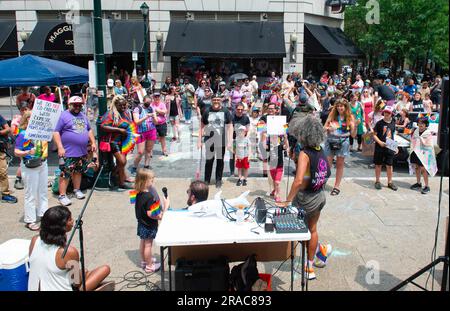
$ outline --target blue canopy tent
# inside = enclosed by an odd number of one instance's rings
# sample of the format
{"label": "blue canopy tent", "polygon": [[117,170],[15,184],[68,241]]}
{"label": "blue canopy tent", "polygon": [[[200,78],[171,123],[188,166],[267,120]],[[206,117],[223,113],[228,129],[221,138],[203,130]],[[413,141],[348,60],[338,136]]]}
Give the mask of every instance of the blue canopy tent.
{"label": "blue canopy tent", "polygon": [[12,87],[31,86],[55,86],[70,85],[87,82],[89,78],[88,70],[84,68],[72,65],[64,62],[41,57],[32,55],[25,55],[19,57],[0,61],[0,87],[9,87],[11,98],[11,119],[12,117]]}
{"label": "blue canopy tent", "polygon": [[0,87],[40,86],[50,86],[55,85],[59,86],[64,85],[69,85],[87,82],[89,79],[87,69],[59,61],[31,55],[27,55],[1,61],[0,62]]}

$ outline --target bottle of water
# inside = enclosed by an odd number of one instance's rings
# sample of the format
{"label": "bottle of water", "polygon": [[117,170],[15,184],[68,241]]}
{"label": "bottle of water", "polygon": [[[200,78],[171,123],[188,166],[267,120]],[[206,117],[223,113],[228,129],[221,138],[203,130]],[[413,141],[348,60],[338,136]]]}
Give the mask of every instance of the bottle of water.
{"label": "bottle of water", "polygon": [[245,215],[244,214],[244,210],[242,208],[238,208],[236,212],[236,224],[240,225],[244,223],[244,219]]}

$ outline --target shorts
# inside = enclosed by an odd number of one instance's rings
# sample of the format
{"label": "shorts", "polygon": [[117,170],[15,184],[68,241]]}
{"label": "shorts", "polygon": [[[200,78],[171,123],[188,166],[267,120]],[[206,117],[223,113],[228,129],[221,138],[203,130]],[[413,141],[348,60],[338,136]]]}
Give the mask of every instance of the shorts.
{"label": "shorts", "polygon": [[82,157],[69,157],[65,158],[65,162],[64,167],[60,169],[64,175],[64,179],[69,179],[72,175],[74,173],[80,173],[80,174],[86,171],[87,171],[87,167],[88,163],[86,155]]}
{"label": "shorts", "polygon": [[307,192],[299,191],[295,197],[292,203],[295,207],[303,209],[306,213],[307,217],[313,216],[320,212],[326,204],[326,197],[323,191],[313,192],[311,193]]}
{"label": "shorts", "polygon": [[281,182],[281,180],[283,176],[283,167],[279,167],[275,168],[271,168],[270,171],[271,176],[273,180],[277,182]]}
{"label": "shorts", "polygon": [[143,133],[140,133],[140,135],[137,141],[137,145],[138,144],[148,141],[156,141],[157,139],[157,132],[156,128],[153,129]]}
{"label": "shorts", "polygon": [[157,232],[157,227],[155,228],[150,228],[140,223],[138,223],[137,231],[137,235],[141,238],[139,239],[146,240],[151,239],[151,240],[155,239]]}
{"label": "shorts", "polygon": [[394,154],[395,154],[394,151],[392,151],[386,148],[382,148],[384,149],[375,149],[374,156],[374,164],[376,165],[380,165],[393,166]]}
{"label": "shorts", "polygon": [[167,135],[167,125],[165,122],[164,124],[160,124],[156,125],[156,129],[157,131],[158,137],[166,137]]}
{"label": "shorts", "polygon": [[236,159],[236,168],[239,169],[248,169],[250,168],[250,164],[248,158],[249,157],[246,157],[242,159]]}
{"label": "shorts", "polygon": [[111,153],[114,154],[118,152],[122,153],[122,146],[116,143],[112,142],[110,144],[111,149]]}
{"label": "shorts", "polygon": [[420,167],[424,167],[423,163],[421,161],[418,157],[415,152],[412,152],[410,156],[410,163],[415,164]]}
{"label": "shorts", "polygon": [[169,116],[169,121],[174,122],[181,120],[180,119],[180,117],[178,116]]}
{"label": "shorts", "polygon": [[345,138],[342,142],[341,147],[339,150],[331,150],[330,145],[330,143],[326,140],[325,139],[324,146],[324,150],[325,154],[327,157],[332,156],[343,157],[347,157],[350,153],[350,147],[349,138]]}

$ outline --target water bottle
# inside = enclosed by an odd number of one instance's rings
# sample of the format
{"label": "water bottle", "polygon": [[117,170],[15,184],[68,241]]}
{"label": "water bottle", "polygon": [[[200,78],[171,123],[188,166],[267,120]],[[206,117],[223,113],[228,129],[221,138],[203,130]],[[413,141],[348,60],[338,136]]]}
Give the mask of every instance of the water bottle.
{"label": "water bottle", "polygon": [[242,208],[238,208],[236,212],[236,224],[240,225],[244,223],[244,219],[245,215],[244,214],[244,210]]}

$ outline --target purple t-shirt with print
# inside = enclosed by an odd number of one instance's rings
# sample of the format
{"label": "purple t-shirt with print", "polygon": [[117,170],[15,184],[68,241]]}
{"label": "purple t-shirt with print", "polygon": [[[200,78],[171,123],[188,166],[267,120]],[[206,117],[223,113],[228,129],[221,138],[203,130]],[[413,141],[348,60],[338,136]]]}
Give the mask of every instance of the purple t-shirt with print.
{"label": "purple t-shirt with print", "polygon": [[87,147],[89,140],[89,135],[90,127],[89,122],[86,116],[81,112],[76,115],[72,114],[68,109],[62,113],[55,129],[55,132],[59,132],[63,146],[65,150],[65,157],[81,157],[87,155]]}

